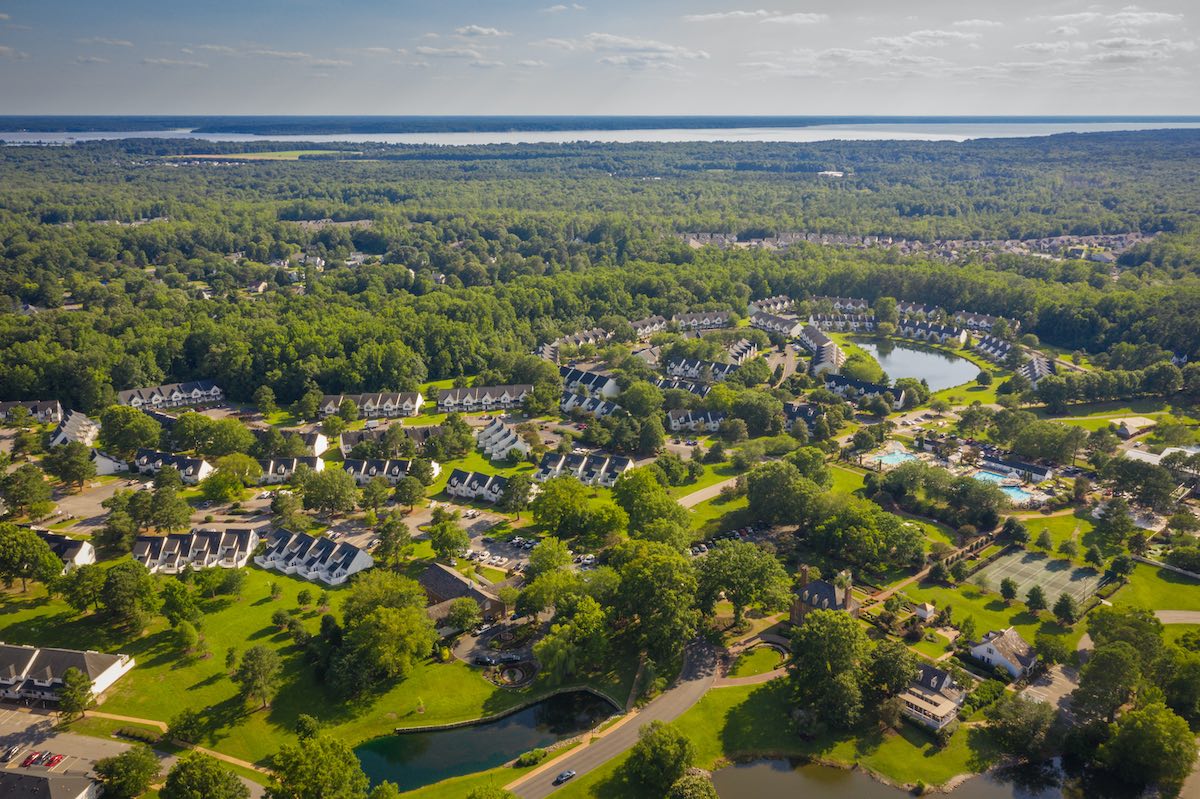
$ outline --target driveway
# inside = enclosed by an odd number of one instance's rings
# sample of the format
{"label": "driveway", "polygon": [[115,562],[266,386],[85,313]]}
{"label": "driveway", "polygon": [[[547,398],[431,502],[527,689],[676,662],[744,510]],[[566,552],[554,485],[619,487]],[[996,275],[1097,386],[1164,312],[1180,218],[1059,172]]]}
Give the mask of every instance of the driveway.
{"label": "driveway", "polygon": [[[6,749],[13,745],[22,745],[22,751],[10,762],[2,765],[6,770],[24,773],[45,774],[49,772],[43,767],[20,768],[20,763],[30,752],[48,750],[66,756],[50,773],[83,776],[94,776],[93,766],[97,760],[116,755],[131,748],[131,744],[115,740],[56,731],[51,716],[18,710],[11,705],[0,705],[0,748]],[[163,774],[177,762],[177,757],[156,751],[162,764]],[[239,777],[249,787],[252,799],[257,799],[264,794],[263,786]]]}
{"label": "driveway", "polygon": [[695,642],[688,646],[683,671],[678,681],[639,712],[613,727],[599,739],[575,749],[556,759],[550,761],[506,788],[524,799],[541,799],[553,793],[558,788],[551,783],[556,775],[568,769],[583,775],[595,769],[629,749],[637,742],[639,728],[653,721],[671,722],[693,706],[712,685],[716,675],[716,652],[705,643]]}
{"label": "driveway", "polygon": [[1021,695],[1028,699],[1049,703],[1061,712],[1069,712],[1070,695],[1078,685],[1078,674],[1076,670],[1062,665],[1055,665],[1050,668],[1041,676],[1022,691]]}

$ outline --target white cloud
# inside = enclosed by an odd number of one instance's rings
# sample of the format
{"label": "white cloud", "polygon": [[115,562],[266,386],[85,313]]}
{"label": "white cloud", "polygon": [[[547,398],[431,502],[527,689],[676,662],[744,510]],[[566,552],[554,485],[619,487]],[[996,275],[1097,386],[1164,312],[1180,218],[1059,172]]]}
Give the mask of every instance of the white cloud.
{"label": "white cloud", "polygon": [[208,64],[203,62],[160,58],[143,58],[141,62],[143,65],[170,68],[199,69],[204,69],[208,68]]}
{"label": "white cloud", "polygon": [[78,56],[75,60],[75,64],[105,64],[110,63],[108,59],[94,56]]}
{"label": "white cloud", "polygon": [[987,28],[1002,27],[1003,23],[997,21],[986,19],[965,19],[956,21],[952,23],[952,27],[969,28]]}
{"label": "white cloud", "polygon": [[597,32],[592,32],[579,41],[571,40],[568,47],[563,48],[564,39],[555,44],[561,49],[575,49],[600,53],[599,64],[639,71],[655,70],[662,71],[680,71],[682,62],[709,59],[709,54],[705,51],[648,39]]}
{"label": "white cloud", "polygon": [[1120,11],[1108,13],[1095,10],[1056,15],[1045,17],[1051,21],[1072,24],[1097,24],[1117,29],[1141,27],[1183,21],[1183,15],[1146,10],[1134,5],[1123,7]]}
{"label": "white cloud", "polygon": [[820,23],[828,19],[828,15],[817,13],[791,13],[782,15],[770,16],[762,20],[763,23],[792,25],[803,25]]}
{"label": "white cloud", "polygon": [[510,36],[511,33],[492,27],[486,27],[472,24],[457,28],[455,32],[458,36],[473,37],[503,37]]}
{"label": "white cloud", "polygon": [[3,45],[0,45],[0,58],[15,60],[23,60],[28,58],[28,54],[17,50],[11,47]]}
{"label": "white cloud", "polygon": [[548,38],[532,43],[536,46],[539,46],[562,50],[570,52],[579,48],[578,43],[572,40],[559,38]]}
{"label": "white cloud", "polygon": [[1034,42],[1015,45],[1016,49],[1039,53],[1057,53],[1066,52],[1074,48],[1086,49],[1087,45],[1081,42],[1077,43],[1061,40],[1062,41],[1044,42]]}
{"label": "white cloud", "polygon": [[516,65],[523,68],[532,69],[544,68],[548,66],[547,62],[535,59],[524,59],[516,62]]}
{"label": "white cloud", "polygon": [[287,51],[272,49],[254,49],[247,52],[248,55],[284,60],[298,61],[312,59],[311,54],[300,51]]}
{"label": "white cloud", "polygon": [[903,36],[885,37],[875,37],[870,40],[871,43],[879,46],[898,49],[944,46],[953,43],[961,43],[972,42],[980,38],[980,34],[945,30],[918,30]]}
{"label": "white cloud", "polygon": [[200,50],[223,54],[235,54],[237,51],[232,47],[226,45],[208,44],[195,45],[195,49]]}
{"label": "white cloud", "polygon": [[6,13],[0,13],[0,21],[6,21],[10,19],[10,16]]}
{"label": "white cloud", "polygon": [[469,48],[441,48],[426,46],[416,48],[417,54],[425,56],[440,58],[453,58],[464,59],[483,60],[483,55],[477,50]]}
{"label": "white cloud", "polygon": [[121,39],[115,39],[104,37],[89,37],[76,40],[81,44],[91,44],[131,48],[135,45],[130,41]]}
{"label": "white cloud", "polygon": [[351,61],[336,59],[311,59],[310,64],[315,67],[329,68],[340,67],[349,67],[353,65]]}
{"label": "white cloud", "polygon": [[577,3],[573,3],[569,5],[563,4],[557,4],[541,9],[542,13],[557,14],[568,11],[581,11],[586,10],[586,6]]}
{"label": "white cloud", "polygon": [[763,18],[771,16],[775,13],[762,9],[755,10],[738,10],[684,15],[683,20],[690,22],[706,22],[742,19]]}
{"label": "white cloud", "polygon": [[1075,27],[1066,25],[1055,28],[1052,32],[1053,35],[1062,36],[1074,36],[1079,33],[1079,29]]}
{"label": "white cloud", "polygon": [[493,60],[479,59],[468,62],[468,65],[474,68],[485,69],[490,69],[503,67],[505,62]]}

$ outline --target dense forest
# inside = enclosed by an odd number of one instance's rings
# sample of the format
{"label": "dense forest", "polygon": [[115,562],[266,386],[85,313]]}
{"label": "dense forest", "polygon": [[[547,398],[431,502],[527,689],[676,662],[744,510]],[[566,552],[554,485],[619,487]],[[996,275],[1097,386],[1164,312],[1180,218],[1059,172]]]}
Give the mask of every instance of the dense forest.
{"label": "dense forest", "polygon": [[[748,299],[780,293],[884,296],[1011,316],[1047,344],[1099,354],[1126,343],[1200,358],[1200,134],[1185,130],[950,143],[680,144],[441,147],[315,145],[331,154],[291,161],[198,160],[189,155],[265,151],[279,146],[137,139],[55,147],[0,147],[0,292],[11,311],[0,315],[0,399],[55,397],[86,411],[104,407],[117,389],[199,377],[214,378],[238,400],[266,381],[282,401],[292,401],[314,384],[324,391],[406,389],[424,381],[480,372],[510,354],[605,320],[719,307],[743,313]],[[855,250],[800,244],[785,251],[690,249],[676,234],[688,230],[757,235],[798,231],[936,238],[1009,238],[1136,231],[1161,234],[1123,254],[1117,275],[1106,265],[1013,255],[970,256],[948,264],[885,249]],[[836,180],[815,174],[827,168],[847,173]],[[264,293],[245,290],[261,280]]]}

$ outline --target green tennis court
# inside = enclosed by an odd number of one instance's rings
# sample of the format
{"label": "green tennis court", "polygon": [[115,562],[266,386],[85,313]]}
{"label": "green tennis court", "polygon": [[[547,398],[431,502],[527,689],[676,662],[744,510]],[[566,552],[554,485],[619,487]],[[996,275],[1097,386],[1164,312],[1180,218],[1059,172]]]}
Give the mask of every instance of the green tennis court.
{"label": "green tennis court", "polygon": [[1081,603],[1095,592],[1103,581],[1103,574],[1090,567],[1081,567],[1062,559],[1053,559],[1042,553],[1019,551],[1001,557],[970,577],[968,581],[997,592],[1003,579],[1013,579],[1017,584],[1017,598],[1023,601],[1029,589],[1036,585],[1041,586],[1050,605],[1065,591]]}

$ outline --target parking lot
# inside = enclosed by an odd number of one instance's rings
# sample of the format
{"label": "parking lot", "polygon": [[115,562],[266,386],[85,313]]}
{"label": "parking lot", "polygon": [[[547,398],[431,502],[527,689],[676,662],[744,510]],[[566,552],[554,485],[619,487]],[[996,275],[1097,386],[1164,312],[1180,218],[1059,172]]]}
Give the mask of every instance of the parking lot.
{"label": "parking lot", "polygon": [[766,524],[760,523],[754,525],[736,529],[723,531],[703,541],[697,542],[691,547],[690,554],[694,556],[703,556],[712,548],[721,542],[726,540],[749,541],[756,541],[764,538],[769,529]]}

